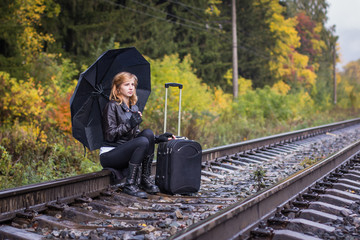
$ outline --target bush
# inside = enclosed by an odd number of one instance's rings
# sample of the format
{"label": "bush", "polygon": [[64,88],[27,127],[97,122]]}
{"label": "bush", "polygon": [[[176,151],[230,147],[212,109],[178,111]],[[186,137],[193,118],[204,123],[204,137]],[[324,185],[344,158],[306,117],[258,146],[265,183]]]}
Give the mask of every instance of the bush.
{"label": "bush", "polygon": [[74,139],[70,136],[53,129],[47,133],[46,141],[42,141],[38,139],[39,130],[31,126],[15,122],[13,126],[5,125],[0,128],[0,152],[1,156],[0,171],[0,176],[1,182],[0,189],[47,181],[55,179],[67,177],[89,172],[97,171],[102,169],[99,163],[98,156],[98,151],[91,152],[84,156],[82,146]]}

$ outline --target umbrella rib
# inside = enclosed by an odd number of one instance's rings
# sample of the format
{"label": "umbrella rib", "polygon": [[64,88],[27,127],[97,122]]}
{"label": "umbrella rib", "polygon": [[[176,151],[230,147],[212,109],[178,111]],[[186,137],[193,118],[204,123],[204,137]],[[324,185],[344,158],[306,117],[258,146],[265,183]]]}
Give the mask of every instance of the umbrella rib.
{"label": "umbrella rib", "polygon": [[95,91],[92,92],[93,97],[95,95],[102,95],[105,99],[109,99],[109,96],[106,95],[103,90],[103,86],[101,84],[97,84],[94,88]]}

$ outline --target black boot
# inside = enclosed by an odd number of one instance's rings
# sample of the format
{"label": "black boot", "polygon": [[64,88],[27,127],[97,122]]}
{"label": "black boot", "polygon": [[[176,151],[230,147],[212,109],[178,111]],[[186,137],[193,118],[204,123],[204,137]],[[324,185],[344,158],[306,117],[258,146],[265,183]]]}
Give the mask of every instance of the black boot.
{"label": "black boot", "polygon": [[142,163],[142,171],[140,184],[140,188],[150,194],[155,194],[160,192],[159,187],[152,183],[152,182],[150,178],[151,172],[151,167],[153,160],[153,154],[150,155],[144,158],[144,160]]}
{"label": "black boot", "polygon": [[129,171],[124,188],[123,187],[123,192],[133,196],[146,199],[147,198],[147,194],[145,192],[141,191],[137,185],[137,182],[139,170],[139,165],[135,164],[129,163]]}

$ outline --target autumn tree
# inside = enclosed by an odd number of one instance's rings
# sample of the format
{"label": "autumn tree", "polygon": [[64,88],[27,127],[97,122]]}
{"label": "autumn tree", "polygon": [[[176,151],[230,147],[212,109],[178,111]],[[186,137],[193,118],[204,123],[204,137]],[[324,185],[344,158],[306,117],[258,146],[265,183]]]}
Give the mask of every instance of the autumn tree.
{"label": "autumn tree", "polygon": [[[309,63],[309,57],[298,51],[300,45],[300,38],[296,29],[297,21],[296,17],[286,17],[284,6],[277,1],[269,0],[258,1],[250,0],[245,0],[237,5],[239,68],[239,75],[246,79],[251,79],[255,88],[273,84],[281,80],[288,84],[310,86],[315,83],[315,78],[314,69]],[[224,1],[225,3],[222,10],[229,14],[229,10],[226,7],[226,3],[230,5],[229,1]]]}
{"label": "autumn tree", "polygon": [[[325,47],[325,44],[323,40],[322,41],[320,36],[322,28],[321,24],[314,21],[304,12],[299,12],[296,17],[297,21],[296,29],[300,37],[300,41],[301,45],[297,50],[302,54],[309,56],[309,62],[318,65],[319,57]],[[315,70],[319,69],[315,66]]]}
{"label": "autumn tree", "polygon": [[297,20],[294,18],[285,19],[283,15],[284,7],[280,5],[277,1],[262,0],[262,1],[254,3],[255,7],[261,7],[261,4],[267,4],[268,6],[266,22],[268,22],[270,30],[276,40],[273,48],[267,50],[271,56],[270,65],[270,71],[274,73],[277,79],[293,86],[302,86],[310,89],[315,84],[316,78],[316,74],[313,69],[309,64],[309,57],[300,53],[296,50],[301,46],[300,38],[296,29]]}
{"label": "autumn tree", "polygon": [[61,9],[56,5],[55,9],[51,9],[55,12],[49,12],[45,0],[28,0],[26,1],[20,0],[14,2],[18,6],[15,11],[16,19],[18,24],[22,26],[22,31],[17,38],[17,43],[20,49],[21,54],[24,56],[26,62],[32,62],[44,48],[46,42],[51,43],[55,41],[51,34],[38,31],[37,28],[41,27],[41,17],[46,14],[53,17],[57,16]]}
{"label": "autumn tree", "polygon": [[[333,88],[332,80],[333,78],[332,73],[334,68],[333,63],[334,55],[338,58],[334,51],[337,47],[336,45],[338,37],[335,34],[335,26],[326,27],[325,25],[328,19],[327,14],[329,5],[326,0],[286,0],[282,1],[284,6],[286,6],[286,16],[291,17],[297,17],[300,13],[304,14],[302,18],[307,24],[302,23],[305,31],[312,34],[313,39],[309,42],[314,41],[317,48],[321,45],[321,54],[311,57],[310,62],[315,68],[314,69],[317,74],[317,79],[315,87],[312,90],[312,96],[320,106],[321,103],[328,102]],[[305,53],[301,46],[299,52]],[[304,40],[305,34],[300,37]],[[311,36],[306,38],[311,39]],[[316,30],[314,32],[310,29]]]}
{"label": "autumn tree", "polygon": [[46,45],[55,41],[51,33],[43,31],[42,26],[42,19],[45,17],[52,18],[57,16],[60,11],[59,5],[55,4],[52,0],[17,0],[15,1],[2,1],[1,10],[4,14],[1,14],[1,35],[0,40],[2,48],[0,48],[0,70],[5,70],[13,74],[18,77],[21,77],[21,69],[25,67],[29,63],[34,62],[39,54],[46,49]]}

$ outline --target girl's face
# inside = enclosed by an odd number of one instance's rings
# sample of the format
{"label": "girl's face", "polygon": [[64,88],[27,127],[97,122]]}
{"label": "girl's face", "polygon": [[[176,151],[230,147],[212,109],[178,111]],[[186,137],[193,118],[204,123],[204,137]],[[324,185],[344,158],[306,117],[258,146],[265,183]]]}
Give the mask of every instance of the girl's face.
{"label": "girl's face", "polygon": [[121,84],[119,88],[118,89],[118,95],[126,98],[130,98],[135,92],[135,79],[132,78],[132,79],[127,80]]}

